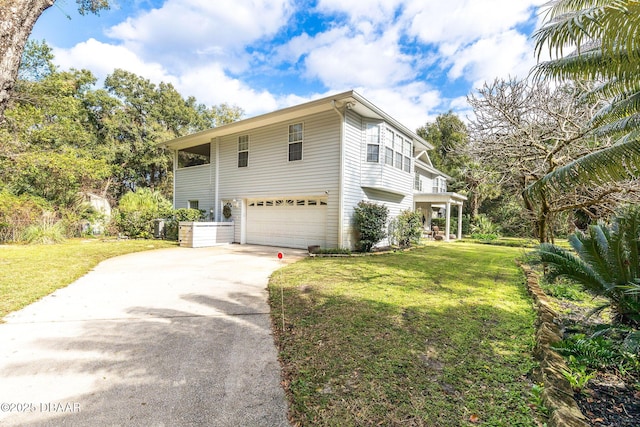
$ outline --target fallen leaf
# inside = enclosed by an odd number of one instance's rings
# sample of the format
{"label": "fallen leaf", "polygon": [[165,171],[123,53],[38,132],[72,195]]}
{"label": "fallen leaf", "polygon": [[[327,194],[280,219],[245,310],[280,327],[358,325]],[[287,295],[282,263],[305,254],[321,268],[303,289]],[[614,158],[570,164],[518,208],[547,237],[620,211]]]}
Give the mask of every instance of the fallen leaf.
{"label": "fallen leaf", "polygon": [[477,415],[473,414],[469,417],[469,421],[473,423],[478,423],[479,421],[479,417]]}

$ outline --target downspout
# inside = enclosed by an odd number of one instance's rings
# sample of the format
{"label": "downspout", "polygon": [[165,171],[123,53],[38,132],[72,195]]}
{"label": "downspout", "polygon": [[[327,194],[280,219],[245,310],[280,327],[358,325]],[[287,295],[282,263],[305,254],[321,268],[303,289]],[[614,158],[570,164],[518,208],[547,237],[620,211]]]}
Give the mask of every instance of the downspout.
{"label": "downspout", "polygon": [[173,178],[172,176],[173,186],[172,202],[174,210],[175,209],[177,209],[176,202],[176,179],[178,160],[178,150],[176,149],[177,150],[173,150],[173,163],[172,167],[173,171]]}
{"label": "downspout", "polygon": [[215,140],[215,185],[214,198],[215,220],[216,222],[220,222],[220,218],[219,195],[219,141],[220,137],[216,137]]}
{"label": "downspout", "polygon": [[343,185],[344,179],[344,161],[345,151],[344,136],[345,132],[344,130],[346,122],[346,115],[339,110],[336,106],[336,101],[332,100],[332,107],[341,119],[339,142],[340,142],[340,158],[338,192],[339,201],[338,214],[338,247],[342,248],[344,244],[343,238],[344,234],[344,191]]}

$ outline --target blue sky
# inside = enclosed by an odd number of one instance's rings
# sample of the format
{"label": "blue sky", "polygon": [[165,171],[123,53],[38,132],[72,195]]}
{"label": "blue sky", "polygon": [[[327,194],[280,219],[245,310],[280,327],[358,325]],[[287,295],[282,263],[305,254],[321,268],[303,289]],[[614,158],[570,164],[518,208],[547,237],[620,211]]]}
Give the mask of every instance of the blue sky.
{"label": "blue sky", "polygon": [[464,116],[467,112],[466,94],[493,78],[524,77],[535,63],[531,35],[538,24],[539,8],[546,0],[166,0],[115,0],[111,10],[83,17],[77,14],[75,0],[58,0],[36,23],[32,38],[46,41],[54,50],[57,64],[63,69],[86,68],[102,79],[116,68],[123,68],[156,82],[171,82],[184,96],[191,95],[207,105],[226,103],[240,106],[248,117],[347,90],[354,89],[405,125],[414,129],[451,109]]}

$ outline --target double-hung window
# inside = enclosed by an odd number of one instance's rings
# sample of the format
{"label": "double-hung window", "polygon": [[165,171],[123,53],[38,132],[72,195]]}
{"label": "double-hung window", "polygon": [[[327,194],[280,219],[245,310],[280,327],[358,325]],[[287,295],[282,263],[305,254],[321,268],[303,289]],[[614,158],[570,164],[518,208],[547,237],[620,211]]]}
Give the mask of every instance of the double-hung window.
{"label": "double-hung window", "polygon": [[401,136],[396,134],[395,143],[393,146],[396,152],[396,160],[395,164],[396,168],[401,169],[402,169],[402,148],[403,140]]}
{"label": "double-hung window", "polygon": [[289,125],[288,152],[288,161],[295,161],[302,160],[303,156],[303,125],[304,124],[300,123]]}
{"label": "double-hung window", "polygon": [[244,167],[248,167],[249,149],[249,135],[243,135],[238,137],[238,168]]}
{"label": "double-hung window", "polygon": [[366,129],[367,151],[367,162],[377,163],[379,162],[380,142],[380,127],[376,124],[368,123]]}
{"label": "double-hung window", "polygon": [[411,163],[412,145],[411,141],[405,139],[404,142],[403,146],[404,162],[404,171],[410,173],[411,171]]}
{"label": "double-hung window", "polygon": [[385,150],[385,165],[392,166],[394,165],[394,149],[393,149],[395,141],[395,134],[391,130],[387,130],[387,134]]}

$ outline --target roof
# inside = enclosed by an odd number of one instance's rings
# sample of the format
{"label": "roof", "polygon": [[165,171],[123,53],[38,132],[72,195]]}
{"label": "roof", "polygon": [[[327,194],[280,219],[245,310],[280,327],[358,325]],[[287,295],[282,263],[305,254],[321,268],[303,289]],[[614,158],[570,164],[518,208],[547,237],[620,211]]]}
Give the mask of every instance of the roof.
{"label": "roof", "polygon": [[383,120],[413,139],[414,143],[421,145],[426,149],[432,149],[433,146],[402,124],[387,114],[355,91],[349,91],[278,110],[273,112],[249,118],[163,142],[158,146],[176,150],[182,149],[209,142],[214,138],[247,131],[276,123],[294,120],[307,115],[343,108],[351,109],[363,117],[374,119]]}

